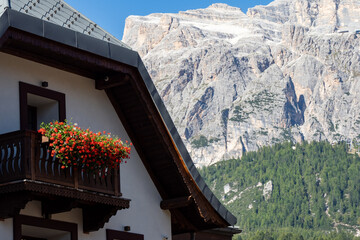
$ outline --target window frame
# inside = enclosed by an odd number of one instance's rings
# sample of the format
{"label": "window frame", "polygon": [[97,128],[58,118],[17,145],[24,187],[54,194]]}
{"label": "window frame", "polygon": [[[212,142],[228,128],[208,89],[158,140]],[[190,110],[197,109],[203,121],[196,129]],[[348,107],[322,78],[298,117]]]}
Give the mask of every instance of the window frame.
{"label": "window frame", "polygon": [[78,240],[78,227],[76,223],[72,223],[55,220],[53,220],[24,215],[18,215],[14,217],[13,228],[14,240],[21,240],[22,236],[22,230],[21,226],[26,225],[38,227],[45,228],[70,232],[71,238],[71,240]]}
{"label": "window frame", "polygon": [[144,240],[144,235],[140,234],[132,233],[121,231],[114,230],[110,229],[106,229],[106,240]]}
{"label": "window frame", "polygon": [[27,129],[28,117],[28,111],[27,106],[28,108],[27,95],[28,93],[36,95],[54,100],[58,101],[59,110],[59,121],[64,121],[66,118],[66,109],[65,94],[63,93],[37,86],[22,82],[19,82],[20,102],[20,129],[23,130],[29,130]]}

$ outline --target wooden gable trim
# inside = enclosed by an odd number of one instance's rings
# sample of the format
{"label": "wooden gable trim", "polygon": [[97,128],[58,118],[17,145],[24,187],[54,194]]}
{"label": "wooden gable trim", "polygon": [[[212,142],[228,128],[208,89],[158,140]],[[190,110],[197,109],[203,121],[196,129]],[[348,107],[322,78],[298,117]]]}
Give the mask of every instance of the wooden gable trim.
{"label": "wooden gable trim", "polygon": [[229,225],[213,208],[209,202],[205,197],[202,192],[199,188],[194,180],[183,159],[175,143],[171,137],[171,135],[159,113],[143,81],[140,81],[141,77],[138,71],[134,77],[138,81],[132,81],[131,83],[137,91],[137,95],[141,96],[142,104],[145,104],[147,113],[152,124],[158,131],[157,133],[160,139],[164,139],[162,143],[165,149],[169,151],[174,162],[183,180],[186,185],[190,195],[193,197],[198,209],[200,215],[204,218],[205,222],[209,222],[213,224],[217,225],[221,227],[225,227]]}
{"label": "wooden gable trim", "polygon": [[165,200],[161,201],[160,206],[161,209],[166,210],[175,209],[189,206],[193,201],[193,200],[192,196],[186,196],[188,197],[184,197],[178,198]]}
{"label": "wooden gable trim", "polygon": [[129,83],[132,79],[130,75],[121,72],[110,76],[105,76],[104,78],[100,79],[96,79],[95,86],[96,89],[101,90],[119,86]]}
{"label": "wooden gable trim", "polygon": [[[198,227],[204,229],[219,227],[225,227],[229,225],[214,209],[198,187],[182,159],[181,155],[177,148],[175,143],[170,136],[170,134],[153,101],[144,83],[141,79],[140,73],[134,70],[130,74],[133,80],[129,84],[107,89],[106,91],[114,106],[121,120],[126,123],[124,126],[133,142],[136,149],[140,146],[144,145],[143,140],[144,130],[141,126],[144,123],[134,124],[134,119],[144,117],[156,131],[157,139],[161,139],[161,150],[168,155],[168,158],[172,159],[172,171],[176,171],[178,176],[181,180],[182,184],[175,187],[182,190],[182,196],[186,195],[192,195],[194,199],[193,203],[188,205],[188,212],[193,212],[193,214],[197,214],[199,218],[203,218],[204,224]],[[157,179],[156,172],[162,172],[157,167],[155,162],[145,156],[141,158],[153,179]],[[133,104],[129,106],[126,101],[130,94],[127,89],[132,89],[131,95],[139,96]],[[199,224],[199,220],[194,220],[195,216],[189,217],[186,229],[191,225],[195,226]],[[185,219],[184,211],[180,211],[175,214],[174,209],[170,209],[171,213],[175,215],[180,219],[183,215]],[[189,231],[177,227],[173,224],[173,232],[178,233]],[[161,195],[164,200],[176,198],[181,196],[172,196],[167,193],[165,195]],[[139,152],[143,152],[144,149],[139,148]],[[161,185],[166,185],[166,182],[162,182]],[[131,115],[133,115],[133,120],[130,120]],[[148,151],[154,151],[154,148]],[[158,181],[154,180],[155,184]],[[162,186],[160,189],[164,189]],[[177,221],[179,224],[181,221]],[[153,134],[151,137],[154,138]],[[189,222],[196,221],[193,223]]]}

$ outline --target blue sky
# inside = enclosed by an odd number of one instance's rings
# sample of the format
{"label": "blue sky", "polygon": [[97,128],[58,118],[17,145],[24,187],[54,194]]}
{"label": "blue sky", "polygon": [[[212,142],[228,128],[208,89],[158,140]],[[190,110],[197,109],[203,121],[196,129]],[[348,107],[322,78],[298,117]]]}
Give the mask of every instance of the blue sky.
{"label": "blue sky", "polygon": [[266,5],[273,0],[225,0],[221,1],[203,0],[183,0],[177,1],[167,0],[169,1],[161,0],[126,0],[128,1],[120,0],[64,0],[70,5],[90,19],[95,22],[104,29],[119,39],[122,38],[125,19],[130,15],[137,15],[144,16],[153,13],[174,13],[191,9],[205,8],[214,3],[222,2],[232,6],[238,7],[242,9],[242,11],[246,13],[247,9],[256,5]]}

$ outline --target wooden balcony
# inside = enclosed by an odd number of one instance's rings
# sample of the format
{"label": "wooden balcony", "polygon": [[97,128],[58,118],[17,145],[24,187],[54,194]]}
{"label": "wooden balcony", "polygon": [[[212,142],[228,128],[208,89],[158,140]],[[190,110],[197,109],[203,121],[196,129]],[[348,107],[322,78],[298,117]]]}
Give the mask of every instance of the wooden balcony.
{"label": "wooden balcony", "polygon": [[0,184],[20,180],[26,179],[51,183],[71,187],[77,189],[81,189],[118,196],[120,196],[120,187],[118,171],[112,170],[103,175],[98,172],[92,173],[77,171],[71,168],[61,169],[61,165],[58,159],[50,155],[47,143],[41,143],[41,137],[38,133],[31,131],[19,131],[0,135]]}
{"label": "wooden balcony", "polygon": [[[19,213],[20,209],[24,208],[27,202],[33,200],[40,200],[42,203],[42,209],[44,214],[53,214],[68,211],[75,207],[83,208],[84,224],[84,231],[94,231],[101,227],[105,222],[97,223],[90,222],[84,218],[102,218],[101,221],[108,219],[115,214],[117,210],[129,207],[129,200],[121,198],[120,187],[120,179],[118,170],[110,170],[104,174],[99,172],[89,173],[85,171],[76,170],[71,168],[61,169],[61,165],[58,159],[49,153],[49,143],[41,143],[41,135],[33,131],[18,131],[0,135],[0,218],[12,217]],[[9,196],[14,196],[12,201]]]}

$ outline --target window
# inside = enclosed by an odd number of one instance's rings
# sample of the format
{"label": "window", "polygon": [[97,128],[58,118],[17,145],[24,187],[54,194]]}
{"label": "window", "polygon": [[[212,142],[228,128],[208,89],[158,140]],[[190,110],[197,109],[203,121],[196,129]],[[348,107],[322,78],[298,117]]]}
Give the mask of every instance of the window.
{"label": "window", "polygon": [[19,216],[14,217],[14,240],[77,240],[77,224],[40,218],[22,215],[17,215]]}
{"label": "window", "polygon": [[44,88],[32,85],[25,83],[21,82],[19,83],[20,97],[20,130],[37,130],[42,122],[48,123],[55,120],[64,121],[66,117],[65,114],[65,94]]}
{"label": "window", "polygon": [[144,240],[144,236],[140,234],[131,233],[127,232],[113,230],[107,229],[106,232],[106,240]]}

